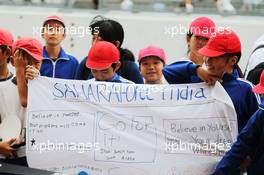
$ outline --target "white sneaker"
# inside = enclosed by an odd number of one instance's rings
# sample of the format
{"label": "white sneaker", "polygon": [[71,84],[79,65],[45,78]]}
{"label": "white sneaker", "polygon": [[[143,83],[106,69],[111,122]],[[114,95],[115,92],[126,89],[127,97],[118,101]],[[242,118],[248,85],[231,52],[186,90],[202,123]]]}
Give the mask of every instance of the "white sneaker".
{"label": "white sneaker", "polygon": [[220,13],[229,12],[227,13],[235,14],[236,12],[235,8],[234,7],[231,3],[230,0],[218,0],[217,3],[217,8]]}
{"label": "white sneaker", "polygon": [[185,9],[186,13],[192,13],[193,11],[193,5],[191,4],[186,4],[186,5]]}
{"label": "white sneaker", "polygon": [[123,10],[132,10],[133,6],[133,1],[131,0],[122,0],[124,1],[120,4],[120,8]]}

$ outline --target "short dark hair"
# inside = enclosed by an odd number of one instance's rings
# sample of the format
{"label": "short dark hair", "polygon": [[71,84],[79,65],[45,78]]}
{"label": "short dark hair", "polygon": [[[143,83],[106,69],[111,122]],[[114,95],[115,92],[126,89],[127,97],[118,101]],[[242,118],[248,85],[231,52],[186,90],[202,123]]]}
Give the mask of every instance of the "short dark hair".
{"label": "short dark hair", "polygon": [[226,53],[222,56],[229,57],[227,58],[231,57],[236,56],[238,59],[236,64],[238,64],[238,63],[240,60],[242,53],[241,52],[238,52],[234,53]]}
{"label": "short dark hair", "polygon": [[99,36],[105,41],[107,41],[113,43],[115,46],[115,42],[118,41],[120,42],[119,48],[120,48],[123,42],[124,38],[124,31],[122,25],[118,22],[114,20],[108,19],[100,15],[99,15],[95,17],[90,24],[91,32],[92,35],[95,34],[96,30],[96,28],[99,32]]}

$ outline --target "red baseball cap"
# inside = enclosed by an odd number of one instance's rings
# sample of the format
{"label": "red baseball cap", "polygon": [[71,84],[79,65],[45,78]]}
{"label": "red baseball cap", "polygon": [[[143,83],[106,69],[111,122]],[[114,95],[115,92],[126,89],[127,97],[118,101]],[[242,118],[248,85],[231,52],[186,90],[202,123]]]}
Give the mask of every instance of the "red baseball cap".
{"label": "red baseball cap", "polygon": [[193,21],[192,22],[189,27],[189,32],[197,36],[200,36],[204,37],[209,38],[215,35],[216,29],[215,24],[210,18],[206,17],[200,17],[198,18],[197,18]]}
{"label": "red baseball cap", "polygon": [[51,20],[56,21],[57,21],[61,23],[63,26],[64,27],[65,27],[65,23],[63,19],[61,17],[54,15],[46,17],[43,23],[43,26],[45,26],[45,24],[49,21],[53,21]]}
{"label": "red baseball cap", "polygon": [[4,29],[0,29],[0,45],[12,46],[13,44],[13,37],[11,33]]}
{"label": "red baseball cap", "polygon": [[252,89],[253,92],[259,94],[264,94],[264,72],[263,70],[260,77],[260,81],[259,84],[258,84],[254,87]]}
{"label": "red baseball cap", "polygon": [[205,46],[198,51],[200,54],[209,57],[215,57],[220,56],[226,53],[236,53],[241,52],[241,43],[239,37],[233,31],[229,30],[225,30],[223,31],[219,31],[217,32],[215,37],[211,37]]}
{"label": "red baseball cap", "polygon": [[43,59],[43,48],[41,43],[37,40],[33,38],[29,37],[24,37],[26,38],[22,38],[15,41],[13,47],[14,45],[14,52],[17,49],[21,49],[25,51],[29,54],[34,58],[39,61]]}
{"label": "red baseball cap", "polygon": [[116,63],[119,62],[120,56],[119,51],[115,45],[109,42],[103,41],[98,41],[92,46],[88,54],[88,58],[86,62],[86,67],[90,68],[91,69],[101,70],[109,68],[112,64],[112,63]]}
{"label": "red baseball cap", "polygon": [[140,50],[138,58],[138,60],[139,64],[141,60],[146,57],[150,56],[154,56],[160,58],[160,59],[165,65],[166,61],[166,55],[163,49],[155,46],[153,45],[151,45],[147,47]]}

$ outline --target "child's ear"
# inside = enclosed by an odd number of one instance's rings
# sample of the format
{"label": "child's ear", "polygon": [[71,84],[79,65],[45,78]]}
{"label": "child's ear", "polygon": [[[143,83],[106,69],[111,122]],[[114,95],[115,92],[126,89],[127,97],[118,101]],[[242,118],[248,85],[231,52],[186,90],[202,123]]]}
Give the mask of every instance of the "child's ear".
{"label": "child's ear", "polygon": [[115,66],[114,72],[118,71],[121,66],[121,63],[119,62],[117,63],[116,64],[116,68]]}
{"label": "child's ear", "polygon": [[120,46],[120,41],[116,40],[118,41],[115,41],[115,45],[118,49]]}
{"label": "child's ear", "polygon": [[45,39],[44,36],[44,31],[42,31],[41,36],[44,40]]}
{"label": "child's ear", "polygon": [[229,59],[229,60],[231,64],[231,65],[235,65],[237,63],[238,57],[236,56],[234,56]]}
{"label": "child's ear", "polygon": [[10,61],[12,66],[14,67],[14,63],[13,56],[10,56]]}
{"label": "child's ear", "polygon": [[10,47],[7,47],[7,48],[3,56],[6,58],[4,59],[9,59],[7,58],[11,57],[12,53],[12,51]]}

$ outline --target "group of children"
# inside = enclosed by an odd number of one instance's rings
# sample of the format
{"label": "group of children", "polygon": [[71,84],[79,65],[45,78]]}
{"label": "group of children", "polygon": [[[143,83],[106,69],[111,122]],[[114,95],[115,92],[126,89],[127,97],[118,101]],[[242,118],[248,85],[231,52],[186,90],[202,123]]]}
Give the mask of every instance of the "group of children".
{"label": "group of children", "polygon": [[[50,16],[44,20],[42,36],[46,40],[46,44],[43,48],[40,42],[33,38],[21,38],[14,42],[12,36],[7,30],[0,29],[0,93],[2,101],[0,109],[1,115],[1,120],[11,116],[19,116],[23,126],[20,139],[12,139],[0,142],[0,153],[9,159],[2,159],[2,161],[19,163],[26,166],[25,153],[18,155],[13,146],[24,142],[24,130],[25,112],[27,104],[27,81],[39,75],[57,78],[72,79],[89,80],[89,82],[98,81],[103,81],[119,83],[143,83],[143,77],[145,84],[162,84],[166,83],[173,84],[206,82],[209,85],[213,85],[216,81],[220,82],[232,100],[237,115],[239,134],[237,141],[216,168],[215,174],[240,174],[240,167],[244,161],[250,160],[251,164],[247,166],[248,170],[248,175],[253,175],[263,174],[264,168],[260,165],[264,163],[264,131],[263,126],[264,116],[262,107],[259,110],[260,97],[254,93],[264,93],[264,72],[262,76],[260,84],[254,88],[254,92],[252,92],[252,84],[240,78],[238,65],[241,55],[241,45],[239,37],[231,30],[215,31],[215,23],[210,19],[206,17],[201,17],[194,20],[191,24],[186,37],[188,48],[188,52],[187,56],[181,60],[166,66],[166,55],[163,49],[153,45],[150,45],[140,50],[138,57],[139,69],[136,64],[134,56],[129,50],[121,48],[124,38],[124,32],[121,24],[116,21],[99,17],[94,18],[90,25],[93,37],[92,45],[87,56],[79,64],[75,57],[68,54],[62,49],[60,44],[65,37],[65,23],[59,16]],[[11,73],[8,69],[9,60],[15,68],[15,74]],[[20,148],[22,153],[23,146]],[[167,81],[165,83],[164,76]]]}

